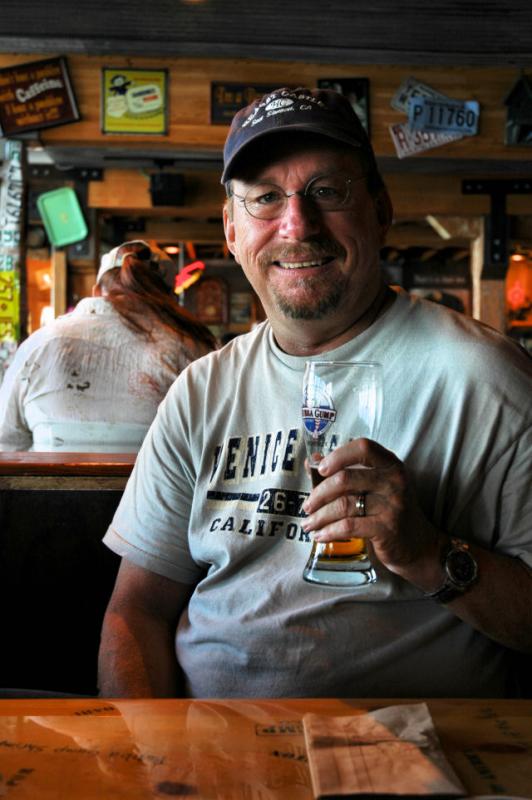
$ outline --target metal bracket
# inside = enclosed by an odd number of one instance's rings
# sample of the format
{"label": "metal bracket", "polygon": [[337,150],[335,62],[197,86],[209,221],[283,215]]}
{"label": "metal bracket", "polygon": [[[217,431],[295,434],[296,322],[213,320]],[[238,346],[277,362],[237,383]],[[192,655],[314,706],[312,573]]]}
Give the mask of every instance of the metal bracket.
{"label": "metal bracket", "polygon": [[45,179],[64,182],[67,181],[83,182],[90,181],[102,181],[104,169],[95,168],[83,168],[59,169],[51,165],[33,165],[29,164],[26,171],[28,179],[34,178]]}
{"label": "metal bracket", "polygon": [[508,194],[532,194],[532,179],[486,180],[462,180],[462,193],[467,195],[480,194],[487,194],[491,198],[490,215],[486,218],[484,267],[482,273],[482,279],[504,279],[506,273],[508,260],[509,219],[506,213],[506,198]]}

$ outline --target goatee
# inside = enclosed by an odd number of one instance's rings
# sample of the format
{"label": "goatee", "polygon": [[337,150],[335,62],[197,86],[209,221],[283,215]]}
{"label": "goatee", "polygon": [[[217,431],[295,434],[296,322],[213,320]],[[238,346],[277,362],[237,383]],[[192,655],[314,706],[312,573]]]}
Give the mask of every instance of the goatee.
{"label": "goatee", "polygon": [[[302,283],[311,296],[310,300],[306,302],[300,300],[296,303],[290,302],[289,298],[274,289],[273,292],[279,309],[285,316],[295,319],[307,320],[320,319],[337,309],[346,291],[347,280],[341,275],[341,279],[337,279],[332,286],[329,282],[325,293],[323,285],[324,281],[311,281],[302,279]],[[312,283],[316,284],[314,293]]]}
{"label": "goatee", "polygon": [[[301,278],[300,282],[291,288],[305,290],[309,300],[305,301],[300,298],[297,303],[292,303],[286,293],[276,288],[273,291],[279,310],[287,316],[293,319],[309,320],[322,318],[337,308],[346,290],[347,278],[334,270],[335,281],[331,281],[330,272],[326,277],[319,274],[312,278]],[[259,261],[265,268],[269,264],[292,260],[307,261],[326,259],[346,258],[346,251],[338,242],[331,238],[321,237],[317,240],[274,248],[263,253]]]}

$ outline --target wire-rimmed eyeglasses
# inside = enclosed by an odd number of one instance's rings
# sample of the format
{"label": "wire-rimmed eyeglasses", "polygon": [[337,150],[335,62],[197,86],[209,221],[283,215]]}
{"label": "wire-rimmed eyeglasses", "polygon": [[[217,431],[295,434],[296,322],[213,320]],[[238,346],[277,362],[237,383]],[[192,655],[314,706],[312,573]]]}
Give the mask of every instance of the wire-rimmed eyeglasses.
{"label": "wire-rimmed eyeglasses", "polygon": [[297,194],[321,211],[338,211],[348,207],[351,196],[351,185],[353,181],[363,179],[365,174],[352,179],[335,173],[313,177],[302,190],[287,193],[280,187],[274,183],[262,182],[251,186],[244,195],[239,195],[234,192],[230,193],[242,202],[247,212],[253,217],[266,220],[273,220],[284,213],[289,197]]}

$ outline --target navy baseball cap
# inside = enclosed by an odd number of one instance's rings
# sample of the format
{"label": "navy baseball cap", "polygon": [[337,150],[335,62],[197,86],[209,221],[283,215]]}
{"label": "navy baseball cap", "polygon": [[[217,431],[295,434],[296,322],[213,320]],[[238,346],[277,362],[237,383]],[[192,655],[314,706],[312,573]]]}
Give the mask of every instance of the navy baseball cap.
{"label": "navy baseball cap", "polygon": [[274,133],[293,131],[304,131],[318,134],[363,150],[370,158],[372,166],[377,169],[374,154],[366,130],[347,98],[337,92],[326,89],[292,88],[280,88],[256,100],[235,114],[224,147],[224,167],[221,180],[223,184],[232,178],[236,162],[247,146],[261,137]]}

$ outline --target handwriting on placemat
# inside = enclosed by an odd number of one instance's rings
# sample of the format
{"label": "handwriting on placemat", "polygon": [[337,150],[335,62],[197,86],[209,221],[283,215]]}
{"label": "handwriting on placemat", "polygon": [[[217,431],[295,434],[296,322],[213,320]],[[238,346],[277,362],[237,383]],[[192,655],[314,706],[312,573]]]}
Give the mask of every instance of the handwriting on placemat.
{"label": "handwriting on placemat", "polygon": [[96,707],[75,711],[73,715],[80,716],[85,716],[101,714],[106,714],[109,712],[113,712],[120,716],[120,712],[112,705]]}
{"label": "handwriting on placemat", "polygon": [[257,736],[267,736],[272,735],[276,736],[283,735],[303,735],[303,727],[301,721],[282,721],[277,723],[268,725],[256,725],[255,728]]}
{"label": "handwriting on placemat", "polygon": [[45,745],[39,745],[29,742],[12,741],[5,739],[0,741],[0,748],[19,750],[31,753],[41,753],[45,752],[71,756],[78,755],[98,756],[109,759],[114,759],[126,762],[134,762],[155,765],[159,766],[165,763],[165,757],[150,753],[138,752],[131,750],[112,750],[102,751],[97,749],[78,747],[74,747],[66,745],[56,747],[52,747]]}

